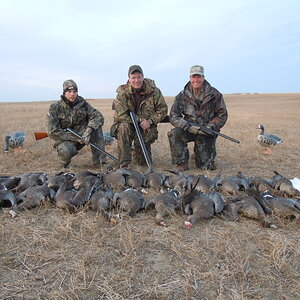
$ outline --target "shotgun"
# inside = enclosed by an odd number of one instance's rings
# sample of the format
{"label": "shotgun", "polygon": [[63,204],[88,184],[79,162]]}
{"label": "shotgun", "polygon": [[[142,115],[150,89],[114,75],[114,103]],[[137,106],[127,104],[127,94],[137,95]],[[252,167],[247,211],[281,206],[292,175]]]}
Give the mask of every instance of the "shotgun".
{"label": "shotgun", "polygon": [[130,114],[130,116],[131,118],[136,131],[138,139],[140,143],[144,156],[145,159],[150,172],[154,171],[153,170],[152,164],[152,160],[148,152],[142,136],[142,134],[139,126],[137,117],[135,113],[131,111]]}
{"label": "shotgun", "polygon": [[[102,149],[91,143],[89,145],[100,152],[113,160],[118,163],[119,163],[119,160],[115,157],[109,153]],[[34,135],[35,135],[35,139],[38,140],[48,137],[48,136],[47,132],[35,132]],[[83,138],[80,135],[71,129],[70,128],[66,128],[66,131],[68,131],[80,139]]]}
{"label": "shotgun", "polygon": [[47,132],[40,131],[38,132],[34,132],[35,138],[36,140],[40,140],[45,138],[49,136],[48,135]]}

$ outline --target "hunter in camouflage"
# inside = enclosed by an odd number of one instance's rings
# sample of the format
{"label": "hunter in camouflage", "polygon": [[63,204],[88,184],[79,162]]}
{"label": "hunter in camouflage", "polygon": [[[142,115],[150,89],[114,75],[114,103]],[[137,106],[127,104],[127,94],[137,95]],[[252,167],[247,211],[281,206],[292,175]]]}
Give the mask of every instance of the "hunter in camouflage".
{"label": "hunter in camouflage", "polygon": [[188,169],[189,153],[187,146],[188,142],[194,142],[195,163],[198,168],[212,170],[216,169],[215,163],[216,151],[216,140],[217,136],[206,134],[200,131],[198,125],[204,125],[209,128],[218,131],[223,127],[227,120],[228,116],[226,106],[222,94],[208,83],[204,78],[204,70],[202,66],[197,65],[190,68],[190,81],[186,84],[184,88],[176,97],[174,103],[171,108],[170,115],[170,123],[175,127],[168,134],[169,141],[172,158],[172,162],[180,172]]}
{"label": "hunter in camouflage", "polygon": [[143,72],[140,66],[134,65],[129,68],[128,75],[129,79],[127,83],[118,87],[116,98],[113,103],[114,117],[114,123],[111,128],[111,135],[117,138],[118,144],[118,156],[122,168],[125,168],[129,166],[132,160],[132,151],[135,162],[140,165],[146,165],[145,159],[131,120],[129,112],[131,111],[135,112],[140,122],[141,131],[147,150],[151,156],[151,144],[154,143],[158,136],[157,124],[165,118],[167,114],[168,108],[164,98],[160,90],[155,85],[154,81],[149,79],[144,78]]}
{"label": "hunter in camouflage", "polygon": [[[72,79],[64,81],[63,86],[63,94],[58,102],[51,104],[47,117],[47,129],[49,137],[54,141],[54,146],[57,151],[61,167],[67,167],[71,161],[72,157],[76,155],[79,150],[90,143],[92,143],[102,149],[104,149],[104,141],[102,129],[102,125],[104,124],[104,117],[98,110],[94,108],[82,97],[78,95],[78,90],[77,85]],[[97,167],[106,162],[106,157],[98,151],[92,147],[91,148],[93,166]],[[66,130],[66,128],[70,128],[82,136],[81,140]]]}

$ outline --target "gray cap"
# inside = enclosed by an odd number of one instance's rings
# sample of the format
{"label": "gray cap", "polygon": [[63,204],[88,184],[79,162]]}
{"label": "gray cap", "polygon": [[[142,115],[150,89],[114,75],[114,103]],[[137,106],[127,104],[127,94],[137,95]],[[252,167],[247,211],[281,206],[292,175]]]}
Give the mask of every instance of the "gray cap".
{"label": "gray cap", "polygon": [[145,76],[143,74],[142,68],[138,65],[133,65],[129,67],[128,73],[128,77],[130,77],[130,74],[132,74],[137,71],[141,73],[143,75],[141,76]]}
{"label": "gray cap", "polygon": [[195,75],[199,75],[204,76],[204,70],[203,66],[197,65],[195,65],[191,67],[190,72],[190,76]]}
{"label": "gray cap", "polygon": [[77,85],[74,80],[70,79],[69,80],[65,80],[63,84],[63,93],[64,95],[67,91],[71,90],[75,90],[78,91],[78,89]]}

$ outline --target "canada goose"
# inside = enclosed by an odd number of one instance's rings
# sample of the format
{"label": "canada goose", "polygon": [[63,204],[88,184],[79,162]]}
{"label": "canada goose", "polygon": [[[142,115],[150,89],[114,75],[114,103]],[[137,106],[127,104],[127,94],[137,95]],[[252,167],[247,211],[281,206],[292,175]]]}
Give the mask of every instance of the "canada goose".
{"label": "canada goose", "polygon": [[5,145],[4,152],[7,153],[9,152],[9,148],[10,148],[14,149],[15,152],[24,152],[23,145],[25,138],[26,135],[25,132],[21,131],[16,131],[9,134],[5,137]]}
{"label": "canada goose", "polygon": [[264,126],[262,125],[258,125],[257,129],[260,129],[260,133],[257,137],[257,140],[260,145],[267,148],[262,153],[267,155],[272,153],[272,147],[274,147],[284,141],[279,137],[275,135],[271,134],[265,134],[264,131]]}

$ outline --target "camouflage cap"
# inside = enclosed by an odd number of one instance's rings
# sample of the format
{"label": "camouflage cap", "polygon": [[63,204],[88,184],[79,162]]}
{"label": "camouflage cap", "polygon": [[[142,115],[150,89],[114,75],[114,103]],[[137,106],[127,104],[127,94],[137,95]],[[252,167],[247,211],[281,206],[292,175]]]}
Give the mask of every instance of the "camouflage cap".
{"label": "camouflage cap", "polygon": [[195,75],[199,75],[204,76],[204,70],[203,66],[197,65],[195,65],[191,67],[190,72],[190,76]]}
{"label": "camouflage cap", "polygon": [[72,90],[76,90],[77,93],[78,89],[77,85],[74,80],[70,79],[66,80],[65,80],[63,84],[63,93],[64,95],[67,91]]}
{"label": "camouflage cap", "polygon": [[128,77],[130,77],[130,74],[132,74],[137,71],[141,73],[143,75],[141,76],[145,76],[143,74],[142,68],[138,65],[133,65],[129,67],[128,73]]}

